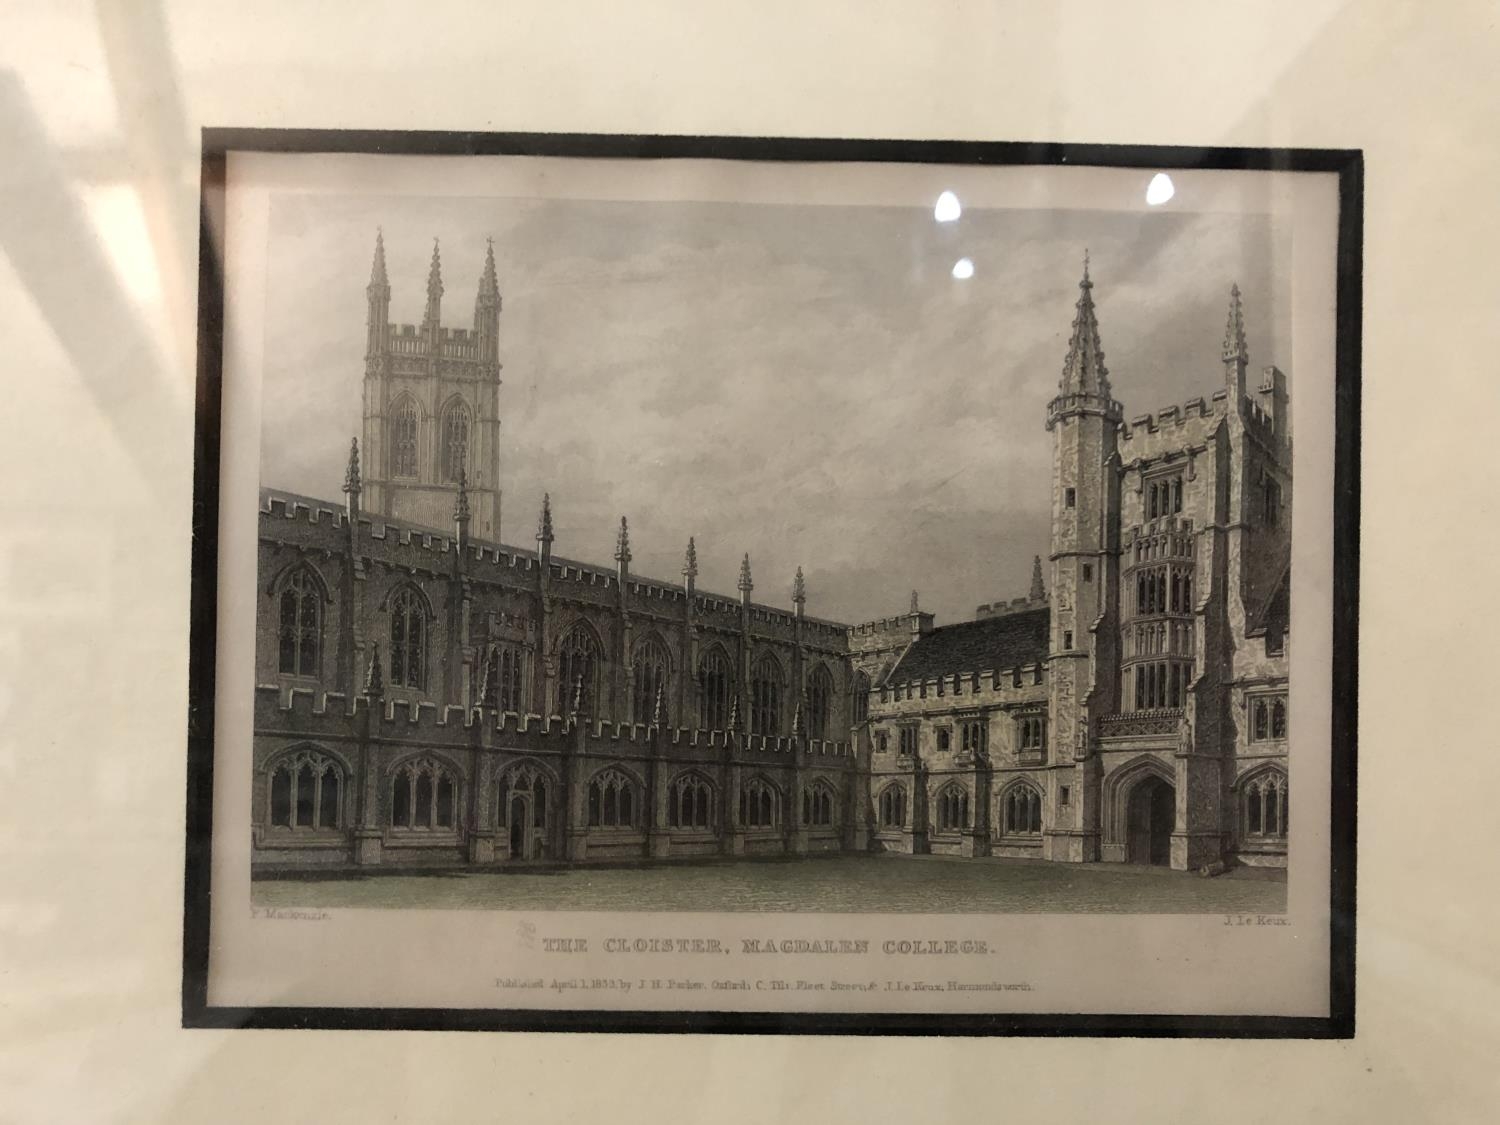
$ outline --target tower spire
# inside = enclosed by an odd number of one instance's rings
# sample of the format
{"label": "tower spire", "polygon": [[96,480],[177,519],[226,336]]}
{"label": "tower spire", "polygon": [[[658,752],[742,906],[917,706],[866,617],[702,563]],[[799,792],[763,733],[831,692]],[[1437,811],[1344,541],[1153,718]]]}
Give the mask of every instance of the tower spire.
{"label": "tower spire", "polygon": [[1225,383],[1233,404],[1232,410],[1237,413],[1243,409],[1247,388],[1248,351],[1245,339],[1243,312],[1240,292],[1237,283],[1232,285],[1222,353],[1222,358],[1225,368]]}
{"label": "tower spire", "polygon": [[1090,277],[1088,252],[1085,251],[1084,270],[1079,285],[1080,293],[1076,303],[1070,343],[1063,369],[1060,391],[1063,396],[1085,394],[1110,399],[1111,393],[1092,294],[1093,284]]}
{"label": "tower spire", "polygon": [[377,235],[374,252],[370,282],[370,289],[374,290],[380,287],[388,288],[388,280],[382,228],[377,227]]}
{"label": "tower spire", "polygon": [[550,555],[550,547],[554,539],[552,516],[550,504],[550,494],[544,493],[536,537],[537,542],[542,545],[543,552]]}
{"label": "tower spire", "polygon": [[748,552],[743,558],[738,581],[738,588],[744,597],[748,598],[749,593],[753,590],[750,562]]}
{"label": "tower spire", "polygon": [[460,525],[461,530],[467,525],[471,517],[467,486],[466,467],[460,466],[453,518],[456,524]]}
{"label": "tower spire", "polygon": [[378,642],[371,642],[371,655],[366,674],[363,694],[373,699],[379,699],[383,694],[383,679]]}
{"label": "tower spire", "polygon": [[802,567],[798,566],[794,579],[792,599],[800,615],[806,601],[806,592],[805,581]]}
{"label": "tower spire", "polygon": [[351,441],[345,479],[342,490],[353,498],[356,502],[362,487],[360,469],[358,440],[356,436]]}
{"label": "tower spire", "polygon": [[630,548],[627,518],[623,516],[621,518],[614,558],[623,567],[628,567],[632,557]]}
{"label": "tower spire", "polygon": [[435,237],[427,284],[427,301],[424,326],[430,330],[434,330],[440,322],[441,299],[444,291],[441,275],[440,253],[438,241]]}
{"label": "tower spire", "polygon": [[682,573],[690,582],[698,576],[698,564],[694,537],[690,537],[685,554]]}
{"label": "tower spire", "polygon": [[1045,600],[1046,596],[1040,555],[1034,557],[1029,599],[1034,602]]}
{"label": "tower spire", "polygon": [[1228,363],[1235,362],[1248,363],[1248,351],[1245,337],[1241,293],[1236,282],[1231,289],[1230,302],[1223,348],[1223,362]]}
{"label": "tower spire", "polygon": [[497,307],[500,299],[492,237],[487,242],[486,259],[478,290],[480,305],[486,305],[492,302]]}

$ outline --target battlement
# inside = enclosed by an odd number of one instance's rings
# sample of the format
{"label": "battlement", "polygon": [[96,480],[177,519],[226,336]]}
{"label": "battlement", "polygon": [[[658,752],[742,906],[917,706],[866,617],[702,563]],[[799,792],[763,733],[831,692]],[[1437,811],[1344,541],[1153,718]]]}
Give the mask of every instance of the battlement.
{"label": "battlement", "polygon": [[[478,332],[472,329],[439,327],[438,332],[439,355],[443,358],[478,362],[480,342]],[[429,337],[422,327],[414,324],[388,324],[387,349],[391,354],[405,356],[426,356],[430,355]]]}
{"label": "battlement", "polygon": [[350,739],[360,737],[367,720],[371,737],[397,739],[422,738],[448,744],[459,741],[469,745],[486,733],[494,738],[507,738],[529,749],[571,750],[596,754],[634,745],[644,747],[657,739],[662,747],[686,750],[721,748],[734,744],[742,753],[792,756],[800,743],[809,756],[848,756],[850,749],[847,741],[764,736],[698,728],[658,728],[645,724],[620,723],[597,719],[577,723],[569,717],[447,705],[393,698],[380,700],[296,687],[284,688],[276,684],[257,684],[255,695],[255,723],[257,731],[273,730],[313,738]]}
{"label": "battlement", "polygon": [[1047,597],[1037,599],[1025,596],[1021,596],[1007,601],[1000,601],[982,604],[975,608],[975,619],[995,617],[1049,605]]}
{"label": "battlement", "polygon": [[979,702],[991,702],[998,696],[1008,696],[1017,689],[1030,685],[1035,686],[1046,682],[1047,669],[1044,660],[1010,667],[950,673],[919,679],[889,682],[879,688],[878,699],[880,704],[895,704],[920,700],[949,700],[953,706],[962,706],[956,702],[962,698],[972,698]]}
{"label": "battlement", "polygon": [[1117,432],[1121,441],[1132,441],[1141,431],[1150,436],[1164,430],[1179,430],[1195,420],[1216,419],[1225,413],[1227,401],[1224,392],[1220,391],[1207,400],[1200,396],[1188,400],[1180,406],[1174,405],[1161,408],[1154,413],[1144,413],[1117,425]]}
{"label": "battlement", "polygon": [[[345,508],[299,495],[262,489],[260,510],[264,536],[277,539],[272,529],[276,521],[287,521],[327,531],[347,533],[348,519]],[[453,535],[439,531],[360,515],[359,527],[370,543],[410,553],[420,551],[433,556],[422,568],[436,573],[442,556],[450,556],[459,548]],[[469,571],[471,577],[483,578],[485,565],[515,573],[532,574],[541,564],[534,549],[522,549],[486,541],[470,540],[464,558],[482,569]],[[620,591],[619,571],[554,556],[550,559],[549,579],[606,594]],[[683,585],[630,575],[626,581],[626,592],[638,600],[680,606],[689,595]],[[738,619],[742,604],[737,597],[694,591],[694,613],[706,616],[717,614]],[[847,625],[805,615],[801,620],[804,636],[831,644],[841,643],[848,629]],[[751,602],[750,620],[791,632],[798,620],[794,611]],[[321,546],[328,551],[345,548],[343,539],[332,537]],[[413,559],[402,559],[400,565],[417,565]]]}

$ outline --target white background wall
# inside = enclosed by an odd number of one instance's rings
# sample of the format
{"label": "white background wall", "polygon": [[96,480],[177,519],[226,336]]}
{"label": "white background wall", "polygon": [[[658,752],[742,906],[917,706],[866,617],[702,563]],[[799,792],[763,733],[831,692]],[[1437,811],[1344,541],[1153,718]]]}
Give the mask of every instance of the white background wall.
{"label": "white background wall", "polygon": [[[1469,703],[1490,698],[1496,537],[1488,485],[1500,339],[1494,284],[1499,238],[1495,6],[1481,3],[1056,4],[835,2],[317,5],[10,2],[0,43],[0,331],[6,355],[0,438],[0,1018],[0,1120],[437,1120],[462,1114],[612,1121],[645,1114],[722,1120],[1072,1119],[1257,1121],[1488,1120],[1495,1101],[1494,837],[1495,725]],[[1337,1043],[720,1039],[182,1032],[178,1009],[196,234],[196,132],[204,124],[829,135],[1366,148],[1368,161],[1365,367],[1359,1038]]]}

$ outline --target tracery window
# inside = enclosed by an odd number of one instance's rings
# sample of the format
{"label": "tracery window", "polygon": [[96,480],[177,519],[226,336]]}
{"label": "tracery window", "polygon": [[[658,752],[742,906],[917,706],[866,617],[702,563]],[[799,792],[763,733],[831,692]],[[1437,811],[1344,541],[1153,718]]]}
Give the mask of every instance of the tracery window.
{"label": "tracery window", "polygon": [[1287,732],[1287,702],[1284,694],[1254,696],[1250,701],[1251,715],[1251,742],[1285,740]]}
{"label": "tracery window", "polygon": [[955,832],[968,827],[968,807],[969,803],[967,790],[955,783],[944,788],[940,793],[938,799],[938,828],[943,831]]}
{"label": "tracery window", "polygon": [[1017,722],[1019,736],[1018,745],[1021,751],[1037,752],[1045,749],[1046,718],[1040,715],[1020,717]]}
{"label": "tracery window", "polygon": [[390,599],[390,678],[394,685],[422,690],[424,683],[427,624],[425,607],[419,594],[411,588],[404,588],[397,591]]}
{"label": "tracery window", "polygon": [[637,826],[639,811],[639,803],[636,783],[621,770],[610,767],[596,775],[590,784],[588,798],[588,822],[590,827],[615,828],[631,828]]}
{"label": "tracery window", "polygon": [[668,708],[667,692],[668,656],[665,648],[657,638],[647,638],[636,648],[633,660],[632,682],[633,722],[647,724],[654,721],[658,695],[662,698],[664,709]]}
{"label": "tracery window", "polygon": [[1136,710],[1175,708],[1183,706],[1191,679],[1192,664],[1176,661],[1152,661],[1135,665],[1131,673],[1134,677],[1135,684],[1134,697]]}
{"label": "tracery window", "polygon": [[751,683],[751,733],[772,738],[780,733],[780,724],[782,681],[780,668],[773,656],[765,652],[756,662],[753,669]]}
{"label": "tracery window", "polygon": [[418,477],[418,446],[419,418],[416,404],[409,398],[405,398],[397,407],[392,424],[391,469],[393,477],[412,478]]}
{"label": "tracery window", "polygon": [[1191,566],[1177,565],[1163,565],[1138,569],[1135,574],[1135,600],[1134,611],[1136,616],[1163,614],[1191,614],[1192,608],[1193,571]]}
{"label": "tracery window", "polygon": [[269,809],[271,826],[296,830],[337,829],[342,823],[343,770],[330,757],[312,750],[303,750],[282,758],[270,772],[270,796]]}
{"label": "tracery window", "polygon": [[899,727],[899,753],[904,756],[913,757],[917,755],[919,740],[919,728],[913,725]]}
{"label": "tracery window", "polygon": [[1004,835],[1027,835],[1040,834],[1042,825],[1041,810],[1041,796],[1038,790],[1027,784],[1016,784],[1002,796],[1002,831]]}
{"label": "tracery window", "polygon": [[854,678],[853,687],[853,715],[855,724],[863,723],[868,719],[869,699],[871,685],[868,675],[863,672],[857,672]]}
{"label": "tracery window", "polygon": [[592,714],[597,697],[599,658],[599,646],[592,631],[581,622],[574,626],[559,645],[558,714],[570,715],[576,706],[580,714]]}
{"label": "tracery window", "polygon": [[967,720],[961,726],[961,749],[964,754],[977,757],[984,757],[988,751],[988,723],[984,720]]}
{"label": "tracery window", "polygon": [[807,733],[809,738],[817,740],[828,740],[833,689],[832,678],[826,667],[819,665],[814,671],[809,681],[807,701]]}
{"label": "tracery window", "polygon": [[513,797],[520,795],[529,796],[532,809],[532,828],[541,829],[547,828],[549,788],[545,774],[529,762],[508,768],[497,782],[495,789],[496,798],[494,821],[499,828],[508,827]]}
{"label": "tracery window", "polygon": [[879,800],[879,823],[884,828],[903,828],[906,821],[906,797],[904,787],[898,783],[892,783],[882,790]]}
{"label": "tracery window", "polygon": [[711,830],[716,822],[714,791],[713,786],[698,773],[684,773],[673,782],[668,793],[668,822],[670,827],[688,829]]}
{"label": "tracery window", "polygon": [[430,830],[453,829],[457,822],[458,783],[453,771],[440,761],[430,757],[420,757],[399,766],[392,781],[391,828],[401,830]]}
{"label": "tracery window", "polygon": [[1154,519],[1182,512],[1182,476],[1160,478],[1149,482],[1146,487],[1145,507],[1147,519]]}
{"label": "tracery window", "polygon": [[480,669],[480,705],[508,712],[521,712],[523,704],[522,685],[523,681],[524,651],[509,645],[491,646],[486,653]]}
{"label": "tracery window", "polygon": [[1284,839],[1287,833],[1288,801],[1288,787],[1286,775],[1274,770],[1259,775],[1243,786],[1242,816],[1243,834],[1248,839]]}
{"label": "tracery window", "polygon": [[279,598],[279,671],[285,675],[317,676],[322,624],[321,589],[315,578],[304,566],[293,572],[284,583]]}
{"label": "tracery window", "polygon": [[700,728],[707,730],[722,730],[727,728],[730,705],[731,686],[733,679],[732,666],[721,648],[716,646],[708,651],[701,661],[699,672],[699,692]]}
{"label": "tracery window", "polygon": [[442,460],[443,480],[457,483],[467,464],[467,449],[469,441],[470,419],[468,408],[463,403],[455,403],[449,408],[444,417],[442,433]]}
{"label": "tracery window", "polygon": [[750,828],[775,828],[780,822],[780,793],[766,778],[753,777],[742,786],[739,797],[740,825]]}
{"label": "tracery window", "polygon": [[810,827],[832,827],[835,823],[835,794],[831,786],[821,780],[803,790],[803,823]]}

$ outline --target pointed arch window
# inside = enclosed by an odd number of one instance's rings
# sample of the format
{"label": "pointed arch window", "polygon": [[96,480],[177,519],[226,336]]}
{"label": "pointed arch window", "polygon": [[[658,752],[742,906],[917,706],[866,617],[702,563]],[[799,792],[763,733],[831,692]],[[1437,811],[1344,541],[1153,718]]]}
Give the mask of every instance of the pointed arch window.
{"label": "pointed arch window", "polygon": [[423,690],[428,624],[425,606],[415,589],[405,588],[394,593],[390,602],[390,674],[393,685]]}
{"label": "pointed arch window", "polygon": [[853,717],[856,724],[864,723],[868,718],[869,698],[871,690],[871,684],[868,675],[861,671],[855,675],[853,685]]}
{"label": "pointed arch window", "polygon": [[300,567],[285,580],[279,595],[279,647],[278,668],[281,673],[302,676],[318,676],[322,625],[321,586],[305,567]]}
{"label": "pointed arch window", "polygon": [[755,663],[751,683],[752,712],[751,733],[767,737],[774,737],[780,733],[782,682],[781,669],[773,656],[766,652]]}
{"label": "pointed arch window", "polygon": [[599,659],[599,645],[592,631],[581,622],[574,626],[559,645],[558,714],[572,714],[576,703],[579,714],[592,715],[597,698]]}
{"label": "pointed arch window", "polygon": [[654,719],[658,694],[662,697],[664,708],[670,711],[667,689],[668,657],[665,647],[657,638],[649,637],[636,647],[632,665],[632,718],[635,723],[648,724]]}
{"label": "pointed arch window", "polygon": [[958,832],[968,827],[969,815],[969,801],[967,789],[955,783],[947,786],[940,793],[938,799],[938,826],[941,831],[950,832]]}
{"label": "pointed arch window", "polygon": [[524,653],[516,646],[500,645],[491,647],[486,653],[479,671],[480,690],[476,693],[483,707],[496,708],[502,711],[519,713],[522,709],[523,697],[522,693]]}
{"label": "pointed arch window", "polygon": [[343,827],[342,798],[344,790],[344,772],[333,759],[316,751],[305,750],[280,759],[269,773],[269,821],[271,827],[293,830],[331,830]]}
{"label": "pointed arch window", "polygon": [[827,782],[820,780],[803,790],[803,824],[809,827],[833,827],[836,822],[835,817],[836,795],[833,789]]}
{"label": "pointed arch window", "polygon": [[398,767],[392,780],[391,827],[396,830],[417,830],[424,831],[453,830],[457,823],[459,785],[457,777],[448,766],[431,757],[420,757]]}
{"label": "pointed arch window", "polygon": [[1250,740],[1254,742],[1284,740],[1287,735],[1287,698],[1285,694],[1254,696],[1250,701],[1251,717]]}
{"label": "pointed arch window", "polygon": [[1286,775],[1273,770],[1261,774],[1243,786],[1241,813],[1242,833],[1244,838],[1251,840],[1284,840],[1287,834],[1288,800],[1288,787]]}
{"label": "pointed arch window", "polygon": [[1041,793],[1028,784],[1018,784],[1009,789],[1002,798],[1002,831],[1004,835],[1037,835],[1042,831]]}
{"label": "pointed arch window", "polygon": [[733,680],[732,666],[722,649],[714,646],[702,659],[699,670],[699,726],[706,730],[723,730],[727,728],[730,709],[731,687]]}
{"label": "pointed arch window", "polygon": [[808,737],[817,740],[829,739],[830,723],[833,695],[833,685],[832,678],[826,667],[819,665],[814,671],[809,681],[807,700],[807,725]]}
{"label": "pointed arch window", "polygon": [[898,783],[889,784],[881,793],[879,800],[879,822],[882,828],[897,829],[904,827],[906,822],[906,797],[904,787]]}
{"label": "pointed arch window", "polygon": [[749,828],[774,828],[780,824],[780,794],[776,787],[763,777],[753,777],[741,788],[739,801],[740,809],[740,825]]}
{"label": "pointed arch window", "polygon": [[409,398],[404,398],[397,407],[392,421],[391,456],[391,466],[392,476],[400,478],[417,478],[419,465],[418,448],[419,420],[416,404]]}
{"label": "pointed arch window", "polygon": [[445,412],[442,429],[442,465],[443,479],[448,482],[456,483],[468,462],[467,453],[470,436],[470,412],[464,403],[455,403]]}
{"label": "pointed arch window", "polygon": [[668,825],[674,828],[705,830],[712,830],[716,824],[714,793],[713,786],[699,774],[688,773],[680,776],[673,783],[668,794]]}
{"label": "pointed arch window", "polygon": [[631,828],[636,826],[639,808],[636,783],[621,770],[611,767],[596,775],[590,784],[588,799],[588,823],[591,828]]}

